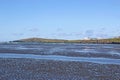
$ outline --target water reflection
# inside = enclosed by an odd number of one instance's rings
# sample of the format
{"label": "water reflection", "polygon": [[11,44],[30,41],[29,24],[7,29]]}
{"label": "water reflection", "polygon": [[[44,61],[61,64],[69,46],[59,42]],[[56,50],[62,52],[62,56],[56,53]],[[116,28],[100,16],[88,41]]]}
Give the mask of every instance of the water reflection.
{"label": "water reflection", "polygon": [[89,62],[103,64],[115,64],[120,65],[120,59],[116,59],[104,58],[97,58],[83,57],[70,57],[66,56],[52,55],[40,55],[26,54],[21,54],[7,53],[0,53],[0,58],[24,58],[39,59],[50,60],[65,61],[70,61],[85,62]]}

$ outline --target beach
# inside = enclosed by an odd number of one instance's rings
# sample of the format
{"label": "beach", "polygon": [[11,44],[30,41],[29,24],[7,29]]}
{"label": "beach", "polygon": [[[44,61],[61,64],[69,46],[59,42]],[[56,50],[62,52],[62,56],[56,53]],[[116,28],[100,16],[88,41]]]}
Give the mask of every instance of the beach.
{"label": "beach", "polygon": [[83,62],[77,62],[59,61],[46,60],[30,59],[0,59],[0,79],[3,80],[119,80],[120,78],[120,65],[104,64],[99,64]]}
{"label": "beach", "polygon": [[119,45],[109,45],[83,44],[33,44],[1,44],[0,47],[0,79],[3,80],[120,80],[120,63],[119,49]]}

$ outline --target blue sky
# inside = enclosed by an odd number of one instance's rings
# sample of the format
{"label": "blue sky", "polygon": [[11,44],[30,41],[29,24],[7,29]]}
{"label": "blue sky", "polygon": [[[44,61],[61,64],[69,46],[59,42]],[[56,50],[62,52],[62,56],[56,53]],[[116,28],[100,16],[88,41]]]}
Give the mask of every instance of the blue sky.
{"label": "blue sky", "polygon": [[19,39],[33,37],[49,38],[64,39],[82,39],[86,37],[97,38],[105,38],[117,36],[120,36],[120,0],[0,0],[0,32],[1,38],[0,36],[0,41],[6,41]]}

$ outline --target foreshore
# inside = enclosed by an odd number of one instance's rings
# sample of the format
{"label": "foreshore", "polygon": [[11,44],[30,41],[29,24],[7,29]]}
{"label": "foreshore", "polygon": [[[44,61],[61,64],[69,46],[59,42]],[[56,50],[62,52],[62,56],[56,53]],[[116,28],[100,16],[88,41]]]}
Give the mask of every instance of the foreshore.
{"label": "foreshore", "polygon": [[32,59],[27,59],[23,58],[19,59],[14,59],[0,58],[0,79],[3,80],[119,80],[120,78],[120,65],[108,64],[100,64],[84,62],[65,61],[58,61],[50,60]]}
{"label": "foreshore", "polygon": [[42,44],[1,44],[0,47],[0,80],[120,80],[120,45],[115,45],[107,44],[101,45],[103,44],[55,44],[44,44],[40,43]]}

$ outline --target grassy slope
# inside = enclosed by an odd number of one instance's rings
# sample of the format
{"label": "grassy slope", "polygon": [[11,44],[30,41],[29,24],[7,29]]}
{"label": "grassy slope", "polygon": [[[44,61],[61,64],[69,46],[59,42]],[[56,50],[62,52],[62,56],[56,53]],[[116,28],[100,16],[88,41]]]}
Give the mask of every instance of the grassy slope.
{"label": "grassy slope", "polygon": [[50,42],[50,43],[54,42],[59,43],[60,42],[61,43],[65,42],[66,43],[109,43],[107,44],[111,43],[116,44],[120,43],[120,38],[115,38],[105,39],[91,40],[67,40],[55,39],[51,39],[37,38],[27,38],[29,39],[24,39],[13,41],[16,42]]}
{"label": "grassy slope", "polygon": [[55,39],[50,39],[38,38],[30,38],[26,39],[17,40],[14,42],[67,42],[68,40]]}

